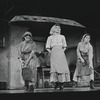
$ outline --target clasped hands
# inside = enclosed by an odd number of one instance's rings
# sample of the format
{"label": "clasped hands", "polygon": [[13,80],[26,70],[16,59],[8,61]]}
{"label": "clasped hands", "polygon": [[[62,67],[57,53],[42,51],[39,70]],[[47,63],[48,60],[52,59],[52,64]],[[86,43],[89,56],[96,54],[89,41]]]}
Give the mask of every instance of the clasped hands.
{"label": "clasped hands", "polygon": [[28,67],[28,60],[25,60],[27,61],[22,60],[22,66],[23,68]]}
{"label": "clasped hands", "polygon": [[[81,61],[83,65],[85,65],[85,61],[82,57]],[[92,64],[90,62],[89,67],[90,68],[92,68]]]}

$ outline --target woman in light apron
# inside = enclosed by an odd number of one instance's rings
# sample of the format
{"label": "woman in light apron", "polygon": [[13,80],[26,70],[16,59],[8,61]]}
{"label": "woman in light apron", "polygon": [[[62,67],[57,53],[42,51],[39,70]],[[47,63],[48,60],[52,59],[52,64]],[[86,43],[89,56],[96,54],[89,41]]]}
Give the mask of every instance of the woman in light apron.
{"label": "woman in light apron", "polygon": [[65,38],[65,36],[60,34],[61,30],[60,26],[57,24],[55,25],[51,28],[50,33],[51,35],[47,38],[46,47],[46,48],[50,54],[50,63],[51,69],[50,74],[51,72],[50,78],[50,82],[56,83],[55,84],[54,90],[55,88],[56,90],[59,86],[60,90],[62,90],[64,86],[64,82],[69,82],[70,80],[70,74],[68,65],[66,57],[64,52],[67,46]]}

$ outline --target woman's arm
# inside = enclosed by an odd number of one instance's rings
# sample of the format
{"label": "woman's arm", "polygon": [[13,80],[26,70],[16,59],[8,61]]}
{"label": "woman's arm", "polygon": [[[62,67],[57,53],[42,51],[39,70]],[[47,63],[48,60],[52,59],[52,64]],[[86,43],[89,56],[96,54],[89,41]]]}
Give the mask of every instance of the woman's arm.
{"label": "woman's arm", "polygon": [[22,52],[21,54],[22,48],[22,43],[20,43],[18,47],[18,58],[21,64],[22,69],[25,65],[25,61],[23,60],[22,59]]}
{"label": "woman's arm", "polygon": [[92,67],[93,65],[93,60],[92,62],[93,58],[93,48],[90,44],[89,51],[89,67]]}
{"label": "woman's arm", "polygon": [[64,35],[62,40],[63,48],[64,52],[65,51],[67,46],[66,40]]}
{"label": "woman's arm", "polygon": [[22,47],[22,43],[20,43],[18,47],[18,59],[21,59],[22,57],[22,52],[21,54]]}
{"label": "woman's arm", "polygon": [[34,53],[33,52],[35,51],[32,51],[29,57],[25,62],[25,66],[29,66],[28,65],[30,61],[33,57]]}
{"label": "woman's arm", "polygon": [[82,61],[83,64],[84,62],[84,60],[81,55],[80,50],[80,44],[81,46],[80,42],[77,47],[77,54],[78,58]]}
{"label": "woman's arm", "polygon": [[51,52],[50,47],[50,43],[51,45],[50,41],[50,37],[48,37],[47,40],[46,44],[46,48],[49,53]]}
{"label": "woman's arm", "polygon": [[37,55],[35,55],[36,49],[36,45],[34,41],[32,45],[31,44],[32,48],[32,52],[31,52],[29,57],[26,61],[25,65],[28,66],[29,63],[31,59],[35,56]]}

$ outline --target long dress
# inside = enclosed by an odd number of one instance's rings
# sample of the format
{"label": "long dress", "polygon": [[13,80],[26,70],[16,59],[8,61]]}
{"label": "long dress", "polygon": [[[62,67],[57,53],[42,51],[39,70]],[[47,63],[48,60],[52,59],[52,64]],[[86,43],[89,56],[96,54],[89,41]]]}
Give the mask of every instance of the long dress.
{"label": "long dress", "polygon": [[[26,68],[22,68],[22,75],[24,80],[27,80],[31,82],[35,82],[33,83],[36,84],[37,78],[37,67],[41,66],[39,64],[39,63],[38,59],[34,53],[35,51],[36,53],[36,46],[35,42],[31,41],[30,43],[26,43],[24,40],[21,44],[20,42],[19,49],[19,54],[20,58],[24,61],[28,61],[26,60],[30,57],[28,56],[32,56],[32,58],[28,64],[28,67]],[[25,65],[21,66],[24,67],[24,66]]]}
{"label": "long dress", "polygon": [[53,35],[48,37],[46,44],[46,48],[50,48],[51,50],[50,63],[51,69],[50,74],[51,72],[50,78],[50,82],[58,82],[56,81],[63,82],[69,82],[70,80],[70,72],[68,66],[67,60],[64,52],[63,47],[66,47],[67,46],[65,38],[63,35],[57,34],[59,35]]}
{"label": "long dress", "polygon": [[[83,45],[83,44],[81,41],[78,45],[77,50],[80,52],[78,53],[77,51],[77,61],[76,68],[73,78],[74,81],[79,82],[82,80],[80,79],[87,81],[85,82],[89,82],[91,79],[94,80],[94,71],[92,70],[93,68],[93,64],[92,60],[93,56],[93,49],[91,44],[89,42],[87,45]],[[82,63],[79,56],[80,54],[83,59],[84,59],[85,63]],[[91,63],[91,68],[89,68],[89,64]]]}

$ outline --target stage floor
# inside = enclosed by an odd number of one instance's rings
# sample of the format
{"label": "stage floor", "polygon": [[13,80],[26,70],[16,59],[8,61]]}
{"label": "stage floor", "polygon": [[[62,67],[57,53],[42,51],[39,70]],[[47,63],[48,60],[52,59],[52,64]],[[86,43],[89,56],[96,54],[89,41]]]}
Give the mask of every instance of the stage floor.
{"label": "stage floor", "polygon": [[76,88],[70,87],[66,87],[68,88],[64,88],[64,90],[58,90],[60,89],[55,90],[52,88],[46,88],[34,89],[34,91],[30,92],[28,92],[24,90],[19,90],[21,89],[17,90],[0,90],[0,94],[15,94],[13,93],[18,94],[16,93],[20,94],[22,94],[26,93],[24,94],[29,93],[46,93],[59,92],[83,92],[96,91],[100,91],[100,87],[95,87],[95,89],[91,89],[88,87],[74,87]]}

